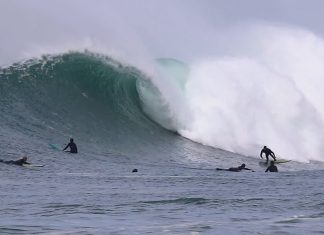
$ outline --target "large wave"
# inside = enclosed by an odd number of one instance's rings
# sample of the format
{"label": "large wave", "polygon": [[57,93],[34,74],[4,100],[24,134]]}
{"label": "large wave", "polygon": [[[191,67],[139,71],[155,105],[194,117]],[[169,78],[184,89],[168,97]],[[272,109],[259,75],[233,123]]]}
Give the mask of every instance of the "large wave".
{"label": "large wave", "polygon": [[[232,19],[222,27],[215,23],[215,18],[206,13],[206,8],[219,5],[225,13],[227,4],[203,5],[194,1],[177,1],[173,3],[142,1],[142,4],[127,2],[127,9],[124,2],[84,2],[54,3],[33,1],[24,3],[13,1],[0,4],[5,10],[2,16],[5,35],[0,44],[0,63],[10,65],[1,69],[0,96],[1,121],[5,129],[9,126],[37,135],[34,128],[44,128],[53,139],[53,132],[74,134],[77,130],[85,136],[98,136],[110,143],[125,142],[125,136],[133,136],[130,145],[136,146],[139,140],[138,136],[167,130],[172,130],[194,141],[244,155],[257,155],[263,145],[270,146],[280,157],[302,161],[322,159],[324,132],[323,79],[324,41],[321,36],[306,30],[286,25],[275,24],[270,21],[257,24],[246,18],[242,20],[237,15],[219,16],[220,23]],[[52,55],[15,64],[10,64],[23,58],[29,59],[44,54]],[[81,52],[84,48],[100,54],[82,53],[68,53],[69,49]],[[19,12],[24,21],[12,14],[18,9],[27,9]],[[161,56],[166,57],[182,58],[183,62],[173,59],[154,59]],[[134,66],[127,66],[119,61],[126,62]],[[75,12],[72,18],[71,9]]]}
{"label": "large wave", "polygon": [[[130,152],[134,151],[139,146],[154,147],[159,148],[155,143],[169,133],[154,121],[144,110],[148,111],[150,107],[155,106],[148,103],[153,98],[152,102],[158,102],[160,95],[159,91],[144,74],[134,67],[123,64],[106,56],[84,51],[86,52],[73,52],[57,55],[45,55],[38,59],[32,59],[14,64],[0,70],[0,121],[3,135],[2,144],[7,145],[3,142],[18,142],[22,139],[37,139],[48,143],[62,142],[62,137],[74,136],[78,139],[98,147],[105,146],[116,152],[126,149]],[[21,134],[28,138],[20,138]],[[160,118],[165,114],[160,113]]]}
{"label": "large wave", "polygon": [[[15,64],[2,69],[0,73],[1,111],[1,120],[4,126],[15,128],[22,132],[42,138],[41,134],[37,135],[37,129],[46,130],[49,141],[59,135],[76,135],[91,139],[95,142],[101,141],[116,146],[124,142],[132,148],[152,140],[152,132],[159,136],[166,129],[177,132],[186,137],[197,142],[241,154],[255,156],[263,145],[267,145],[275,150],[279,157],[302,161],[313,160],[322,160],[322,144],[324,129],[324,108],[320,101],[324,98],[321,92],[322,76],[324,72],[320,63],[322,59],[324,44],[321,39],[306,31],[292,31],[275,28],[262,29],[262,34],[277,35],[266,40],[263,36],[256,40],[257,53],[244,52],[239,55],[212,57],[188,64],[174,59],[156,59],[155,64],[156,74],[146,75],[135,67],[126,65],[103,55],[87,52],[73,52],[57,55],[49,55]],[[297,54],[294,48],[302,48]]]}

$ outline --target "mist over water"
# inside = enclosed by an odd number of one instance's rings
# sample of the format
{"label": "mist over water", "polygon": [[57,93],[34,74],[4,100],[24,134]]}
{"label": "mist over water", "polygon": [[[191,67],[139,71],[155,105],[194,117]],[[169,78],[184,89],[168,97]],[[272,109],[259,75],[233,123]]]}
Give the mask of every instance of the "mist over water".
{"label": "mist over water", "polygon": [[[125,1],[112,1],[106,2],[78,1],[62,2],[30,1],[26,3],[13,0],[10,4],[1,2],[0,6],[4,13],[0,16],[2,32],[6,32],[6,37],[0,38],[0,64],[7,66],[13,63],[45,54],[57,54],[66,53],[71,50],[78,51],[87,50],[109,56],[123,63],[133,65],[148,75],[152,85],[147,91],[142,85],[139,95],[143,103],[143,109],[152,119],[166,128],[177,131],[182,135],[197,142],[245,155],[256,156],[263,145],[267,145],[275,151],[279,157],[301,161],[316,160],[324,160],[321,155],[324,129],[323,81],[324,41],[322,36],[297,25],[281,24],[275,22],[252,20],[238,24],[233,20],[229,25],[217,27],[212,19],[205,17],[202,8],[192,1],[172,1],[161,3],[146,1],[133,2]],[[184,63],[168,64],[161,69],[156,64],[156,58],[163,57],[174,58]],[[188,73],[180,75],[169,67],[188,67]],[[216,16],[224,21],[224,16]]]}

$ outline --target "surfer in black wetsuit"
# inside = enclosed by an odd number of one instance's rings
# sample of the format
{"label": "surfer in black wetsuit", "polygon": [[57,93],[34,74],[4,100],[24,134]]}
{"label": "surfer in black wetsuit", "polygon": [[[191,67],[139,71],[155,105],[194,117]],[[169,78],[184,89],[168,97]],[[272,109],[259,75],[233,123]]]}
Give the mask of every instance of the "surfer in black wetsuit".
{"label": "surfer in black wetsuit", "polygon": [[222,170],[226,171],[239,172],[242,170],[252,170],[250,169],[245,167],[245,164],[240,165],[242,166],[236,167],[232,167],[227,169],[217,168],[215,169],[218,170]]}
{"label": "surfer in black wetsuit", "polygon": [[15,160],[5,161],[0,159],[0,163],[1,162],[8,164],[12,164],[22,166],[25,164],[29,164],[31,163],[27,162],[27,155],[24,155],[21,159],[17,160],[13,161]]}
{"label": "surfer in black wetsuit", "polygon": [[266,158],[266,162],[270,161],[269,160],[269,156],[270,156],[272,157],[274,161],[276,161],[276,157],[274,153],[271,149],[267,148],[267,146],[264,146],[260,153],[260,156],[263,160],[263,154],[265,154]]}
{"label": "surfer in black wetsuit", "polygon": [[63,150],[64,152],[69,146],[70,150],[70,151],[67,152],[74,153],[78,153],[76,144],[74,142],[73,138],[70,138],[70,141],[67,145]]}
{"label": "surfer in black wetsuit", "polygon": [[267,168],[265,172],[271,171],[269,172],[278,172],[278,170],[277,166],[274,165],[274,161],[271,161],[270,166]]}

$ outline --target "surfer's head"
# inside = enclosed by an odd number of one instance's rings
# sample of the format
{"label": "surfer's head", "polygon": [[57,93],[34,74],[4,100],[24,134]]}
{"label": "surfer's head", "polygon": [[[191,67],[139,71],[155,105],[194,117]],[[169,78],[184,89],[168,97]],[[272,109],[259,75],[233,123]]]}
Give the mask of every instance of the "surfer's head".
{"label": "surfer's head", "polygon": [[70,141],[71,143],[74,142],[73,138],[70,138]]}
{"label": "surfer's head", "polygon": [[25,161],[27,161],[27,155],[25,155],[21,158]]}
{"label": "surfer's head", "polygon": [[245,168],[245,164],[243,164],[242,163],[241,168]]}
{"label": "surfer's head", "polygon": [[267,146],[262,147],[265,148],[267,148]]}

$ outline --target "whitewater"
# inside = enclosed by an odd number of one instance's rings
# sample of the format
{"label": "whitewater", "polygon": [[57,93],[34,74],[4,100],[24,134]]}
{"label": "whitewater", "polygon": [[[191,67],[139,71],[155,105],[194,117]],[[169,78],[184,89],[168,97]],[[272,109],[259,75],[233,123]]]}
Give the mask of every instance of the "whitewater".
{"label": "whitewater", "polygon": [[[22,167],[0,163],[0,234],[167,234],[323,234],[323,187],[324,95],[321,91],[323,86],[324,36],[306,27],[259,20],[224,23],[222,15],[208,17],[208,4],[222,8],[224,2],[199,4],[193,1],[155,2],[141,0],[139,5],[126,1],[93,2],[87,1],[72,1],[68,4],[33,1],[22,3],[18,1],[0,3],[2,13],[0,27],[5,34],[0,40],[0,160],[15,160],[24,154],[29,155],[29,161],[45,167]],[[291,162],[278,165],[279,173],[265,173],[259,154],[265,144],[280,158]],[[79,150],[79,154],[71,154],[61,151],[70,138],[74,138]],[[232,172],[214,170],[238,166],[243,163],[254,171]]]}

